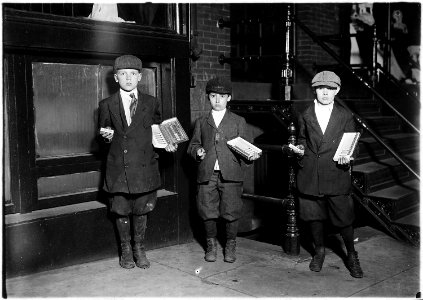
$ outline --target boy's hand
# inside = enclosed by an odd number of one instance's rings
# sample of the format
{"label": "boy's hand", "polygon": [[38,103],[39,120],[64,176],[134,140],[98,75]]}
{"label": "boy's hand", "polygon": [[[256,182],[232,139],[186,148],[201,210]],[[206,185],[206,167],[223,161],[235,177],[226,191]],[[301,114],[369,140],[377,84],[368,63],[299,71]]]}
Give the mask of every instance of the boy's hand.
{"label": "boy's hand", "polygon": [[196,151],[198,152],[196,153],[198,158],[201,160],[203,160],[205,158],[206,154],[205,150],[203,149],[205,148],[200,148]]}
{"label": "boy's hand", "polygon": [[338,159],[338,164],[342,165],[346,165],[350,163],[350,161],[354,160],[353,159],[351,156],[351,158],[347,156],[340,156]]}
{"label": "boy's hand", "polygon": [[175,152],[177,150],[178,146],[177,144],[173,144],[169,143],[168,146],[165,147],[165,150],[168,152]]}
{"label": "boy's hand", "polygon": [[253,153],[253,154],[251,157],[250,156],[248,160],[251,161],[258,160],[256,159],[260,158],[261,154],[257,153]]}
{"label": "boy's hand", "polygon": [[296,154],[300,157],[302,157],[304,155],[304,151],[305,147],[301,144],[300,144],[296,146],[292,145],[293,144],[289,144],[289,148]]}
{"label": "boy's hand", "polygon": [[110,129],[112,128],[108,126],[104,128],[100,128],[100,134],[103,138],[108,139],[109,143],[112,139],[114,134],[114,130]]}

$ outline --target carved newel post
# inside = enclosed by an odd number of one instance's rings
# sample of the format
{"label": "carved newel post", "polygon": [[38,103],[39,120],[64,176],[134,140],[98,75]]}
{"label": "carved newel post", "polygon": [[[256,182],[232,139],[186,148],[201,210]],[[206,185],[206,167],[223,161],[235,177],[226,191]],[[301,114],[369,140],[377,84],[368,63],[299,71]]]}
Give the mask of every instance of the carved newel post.
{"label": "carved newel post", "polygon": [[[287,201],[286,206],[287,222],[287,226],[284,241],[284,250],[287,254],[292,255],[298,255],[300,252],[300,248],[299,231],[297,225],[296,203],[295,200],[295,189],[296,177],[294,166],[296,158],[292,151],[288,146],[284,146],[284,149],[288,156],[289,166],[289,183]],[[288,140],[288,144],[296,145],[296,129],[292,121],[288,128],[289,136]]]}
{"label": "carved newel post", "polygon": [[285,25],[286,30],[285,33],[285,61],[283,69],[281,71],[281,76],[282,80],[283,90],[284,100],[291,100],[291,89],[290,82],[293,76],[293,72],[291,62],[291,45],[290,47],[291,41],[291,29],[292,25],[291,20],[291,8],[288,4],[287,11],[287,15]]}

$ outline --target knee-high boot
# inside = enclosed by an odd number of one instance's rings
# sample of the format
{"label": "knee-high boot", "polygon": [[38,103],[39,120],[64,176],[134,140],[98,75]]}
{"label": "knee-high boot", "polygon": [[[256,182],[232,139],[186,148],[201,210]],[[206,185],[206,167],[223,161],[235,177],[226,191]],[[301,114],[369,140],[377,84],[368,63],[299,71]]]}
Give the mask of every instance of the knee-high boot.
{"label": "knee-high boot", "polygon": [[133,215],[134,237],[134,252],[135,262],[137,267],[145,269],[150,267],[150,263],[146,257],[144,240],[145,238],[145,233],[147,225],[147,215]]}
{"label": "knee-high boot", "polygon": [[206,234],[207,243],[207,247],[205,256],[205,260],[208,262],[215,262],[217,258],[217,243],[216,238],[217,232],[216,219],[209,219],[204,222]]}
{"label": "knee-high boot", "polygon": [[315,244],[315,254],[312,259],[308,268],[312,271],[316,272],[320,272],[322,268],[325,258],[324,234],[324,223],[321,221],[311,221],[310,226],[314,244]]}
{"label": "knee-high boot", "polygon": [[116,223],[119,235],[121,249],[120,266],[127,269],[134,268],[135,264],[133,260],[133,255],[131,245],[131,231],[130,220],[128,216],[124,217],[120,217],[116,219]]}
{"label": "knee-high boot", "polygon": [[230,263],[232,263],[236,261],[236,238],[238,230],[238,220],[237,220],[229,222],[228,220],[226,223],[226,239],[227,237],[225,248],[224,257],[224,261]]}

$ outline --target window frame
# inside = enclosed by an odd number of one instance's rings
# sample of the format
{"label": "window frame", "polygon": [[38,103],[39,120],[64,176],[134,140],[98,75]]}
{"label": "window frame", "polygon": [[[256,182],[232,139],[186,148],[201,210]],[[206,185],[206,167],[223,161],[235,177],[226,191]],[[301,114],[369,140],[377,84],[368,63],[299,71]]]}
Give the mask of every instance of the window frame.
{"label": "window frame", "polygon": [[[101,155],[101,150],[97,153],[79,154],[64,156],[37,158],[35,140],[35,115],[32,66],[34,62],[56,63],[67,64],[113,66],[114,59],[96,60],[85,58],[74,59],[66,57],[56,57],[29,55],[24,57],[9,55],[5,61],[9,69],[13,70],[13,74],[8,74],[7,81],[10,83],[6,86],[8,97],[6,104],[9,120],[9,137],[10,153],[11,193],[12,203],[6,204],[6,213],[24,213],[36,210],[80,203],[95,200],[104,202],[104,195],[100,185],[99,190],[57,195],[40,199],[38,195],[38,188],[37,184],[38,178],[96,171],[102,172],[103,159]],[[173,77],[162,74],[167,68],[172,73],[172,60],[159,62],[143,60],[143,67],[154,70],[156,82],[156,96],[162,109],[162,118],[164,119],[172,116],[174,112],[174,91],[161,91],[165,89],[171,89]],[[167,157],[160,162],[163,187],[176,194],[176,187],[172,178],[174,170],[172,166],[173,162],[172,158]],[[26,88],[16,88],[15,83],[20,81],[26,83]],[[166,99],[161,98],[164,92]],[[18,144],[16,148],[12,148],[14,144]]]}

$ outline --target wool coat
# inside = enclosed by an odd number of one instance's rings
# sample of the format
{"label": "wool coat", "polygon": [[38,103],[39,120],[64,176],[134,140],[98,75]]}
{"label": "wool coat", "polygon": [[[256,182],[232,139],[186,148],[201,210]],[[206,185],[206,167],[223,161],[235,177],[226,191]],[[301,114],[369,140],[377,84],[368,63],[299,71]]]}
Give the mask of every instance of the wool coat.
{"label": "wool coat", "polygon": [[152,132],[151,125],[161,123],[161,115],[158,100],[150,95],[143,94],[138,90],[138,103],[135,115],[133,117],[129,127],[127,123],[120,93],[120,91],[103,100],[99,104],[99,128],[110,126],[114,131],[114,135],[111,141],[107,156],[104,190],[110,193],[142,193],[151,191],[160,187],[161,183],[158,160],[159,155],[155,151],[152,145]]}
{"label": "wool coat", "polygon": [[[356,132],[357,130],[353,115],[335,101],[331,115],[326,129],[324,135],[317,119],[314,103],[305,109],[305,111],[299,116],[298,123],[299,127],[298,144],[304,145],[305,149],[304,156],[299,159],[299,168],[297,174],[297,187],[299,192],[304,194],[316,196],[327,195],[345,195],[350,193],[351,189],[351,168],[348,166],[342,166],[333,161],[333,158],[344,132]],[[352,156],[357,158],[358,152],[358,146]]]}
{"label": "wool coat", "polygon": [[[240,182],[244,180],[244,167],[250,163],[237,154],[228,147],[227,142],[228,141],[239,136],[250,142],[250,138],[246,131],[246,122],[244,118],[233,113],[231,113],[228,108],[218,128],[217,128],[211,113],[201,117],[196,120],[193,135],[188,147],[187,153],[198,162],[197,182],[202,183],[210,180],[214,170],[214,166],[217,158],[223,180],[238,181]],[[203,146],[206,153],[204,160],[199,160],[197,156],[197,150]]]}

